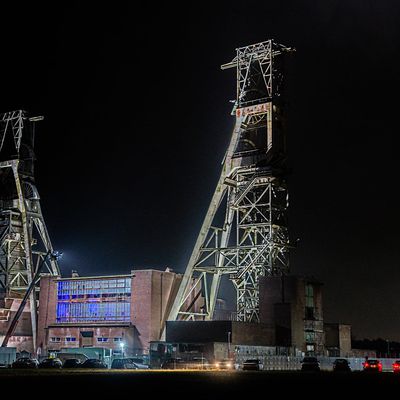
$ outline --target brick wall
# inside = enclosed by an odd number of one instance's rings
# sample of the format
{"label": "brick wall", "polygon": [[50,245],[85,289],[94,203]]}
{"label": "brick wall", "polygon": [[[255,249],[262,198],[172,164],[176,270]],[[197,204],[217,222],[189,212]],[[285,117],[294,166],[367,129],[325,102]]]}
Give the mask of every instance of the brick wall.
{"label": "brick wall", "polygon": [[[82,341],[81,330],[93,330],[93,346],[116,349],[120,343],[113,343],[113,337],[123,335],[126,347],[126,351],[130,350],[133,354],[148,350],[150,341],[160,340],[162,330],[180,283],[181,276],[169,271],[147,270],[132,270],[130,321],[126,324],[108,323],[64,324],[57,324],[56,318],[57,300],[57,285],[58,279],[47,274],[42,276],[40,284],[38,327],[38,344],[44,353],[48,350],[58,350],[62,347],[77,347],[88,344],[90,340]],[[107,337],[111,340],[107,342],[97,342],[96,338],[101,336]],[[66,342],[65,338],[70,336],[75,337],[76,342]],[[51,337],[60,338],[60,342],[50,342]],[[78,279],[85,279],[83,276]]]}

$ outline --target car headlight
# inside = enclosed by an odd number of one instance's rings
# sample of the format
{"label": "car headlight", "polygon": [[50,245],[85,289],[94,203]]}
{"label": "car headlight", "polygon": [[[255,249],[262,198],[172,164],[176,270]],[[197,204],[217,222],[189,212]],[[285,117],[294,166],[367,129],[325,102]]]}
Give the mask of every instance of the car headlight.
{"label": "car headlight", "polygon": [[216,363],[215,366],[217,368],[219,368],[219,363]]}
{"label": "car headlight", "polygon": [[231,363],[227,363],[226,365],[229,369],[230,367],[231,369],[232,365]]}

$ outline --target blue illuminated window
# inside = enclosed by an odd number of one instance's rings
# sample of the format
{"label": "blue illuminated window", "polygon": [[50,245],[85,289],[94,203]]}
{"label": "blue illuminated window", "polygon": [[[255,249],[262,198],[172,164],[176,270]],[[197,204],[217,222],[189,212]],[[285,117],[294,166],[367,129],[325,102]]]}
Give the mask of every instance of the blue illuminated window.
{"label": "blue illuminated window", "polygon": [[108,279],[64,280],[58,282],[57,293],[57,323],[63,323],[95,322],[106,321],[130,321],[130,313],[131,278],[110,278]]}

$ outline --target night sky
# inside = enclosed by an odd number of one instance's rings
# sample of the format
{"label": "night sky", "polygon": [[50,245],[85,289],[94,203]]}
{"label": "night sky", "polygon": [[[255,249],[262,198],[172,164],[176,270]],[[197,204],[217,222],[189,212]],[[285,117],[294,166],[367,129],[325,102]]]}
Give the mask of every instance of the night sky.
{"label": "night sky", "polygon": [[379,337],[400,340],[400,309],[399,181],[400,5],[397,1],[373,0],[317,1],[285,1],[197,2],[179,6],[169,1],[160,7],[151,1],[119,8],[115,5],[83,7],[70,2],[56,8],[39,5],[2,9],[0,31],[2,47],[0,111],[23,108],[46,119],[37,126],[36,149],[36,177],[44,214],[54,247],[65,254],[60,263],[63,274],[69,275],[74,268],[82,275],[127,273],[133,268],[163,268],[169,266],[183,273],[219,175],[220,165],[234,125],[230,100],[235,97],[235,74],[233,70],[221,71],[220,65],[234,58],[236,47],[273,38],[298,50],[289,61],[288,136],[290,165],[294,169],[289,178],[291,239],[300,238],[298,248],[291,253],[292,273],[312,275],[324,282],[325,321],[351,323],[356,337]]}

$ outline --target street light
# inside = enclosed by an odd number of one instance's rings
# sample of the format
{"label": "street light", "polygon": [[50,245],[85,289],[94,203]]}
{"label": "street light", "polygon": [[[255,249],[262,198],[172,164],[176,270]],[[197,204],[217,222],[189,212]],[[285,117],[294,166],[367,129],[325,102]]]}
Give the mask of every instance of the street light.
{"label": "street light", "polygon": [[229,330],[228,333],[228,358],[230,358],[230,345],[231,339],[230,341],[231,336],[231,332]]}
{"label": "street light", "polygon": [[124,348],[125,344],[126,343],[122,342],[120,344],[121,347],[122,357],[124,357]]}
{"label": "street light", "polygon": [[44,120],[44,116],[34,116],[36,117],[31,117],[30,116],[29,121],[34,122],[36,122]]}

